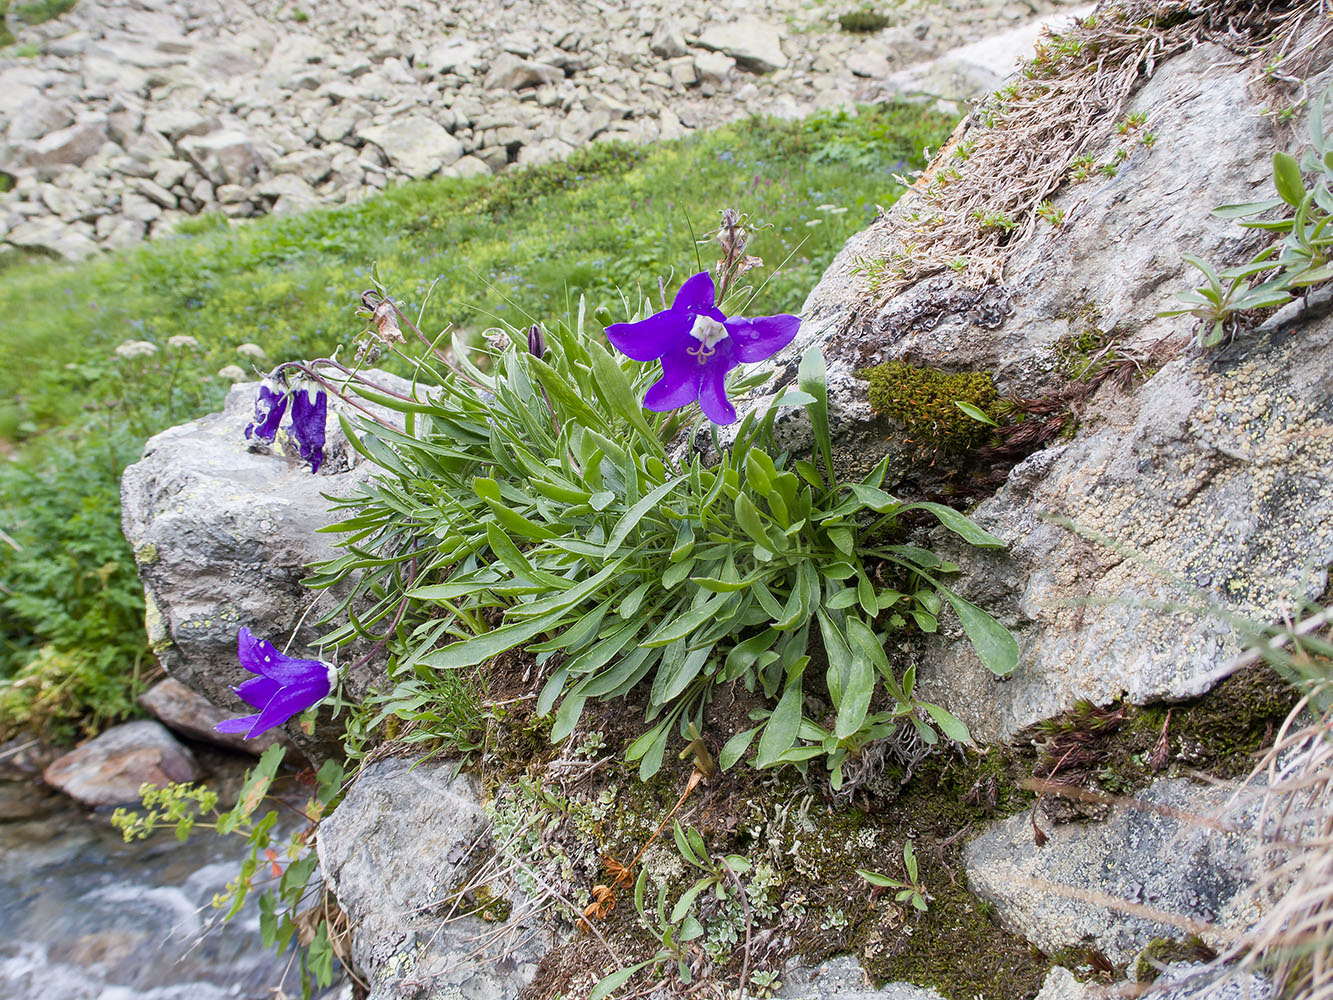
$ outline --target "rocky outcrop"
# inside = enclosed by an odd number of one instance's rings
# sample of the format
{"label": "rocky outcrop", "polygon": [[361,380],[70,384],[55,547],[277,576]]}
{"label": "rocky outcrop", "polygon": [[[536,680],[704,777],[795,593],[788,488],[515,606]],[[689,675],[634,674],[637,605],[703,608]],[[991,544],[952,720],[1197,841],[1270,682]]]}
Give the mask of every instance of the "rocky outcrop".
{"label": "rocky outcrop", "polygon": [[[311,475],[308,466],[277,450],[251,446],[244,429],[252,419],[256,384],[234,385],[223,411],[162,432],[146,442],[143,459],[126,469],[122,484],[122,526],[135,554],[147,601],[146,624],[153,651],[170,675],[214,704],[231,710],[244,708],[229,688],[252,676],[242,669],[237,658],[237,631],[245,625],[281,647],[290,639],[294,656],[327,631],[314,623],[337,606],[338,592],[310,590],[301,584],[310,564],[336,555],[332,536],[318,532],[328,521],[329,503],[323,495],[348,495],[360,478],[357,453],[347,445],[338,422],[339,403],[329,406],[324,462],[318,475]],[[294,725],[288,731],[302,751],[319,756],[323,751]],[[319,728],[315,736],[335,740],[340,730]],[[380,373],[382,383],[405,388],[407,384]]]}
{"label": "rocky outcrop", "polygon": [[164,727],[154,721],[138,721],[114,727],[51,763],[42,774],[45,782],[86,805],[99,806],[138,803],[139,789],[144,783],[161,787],[173,782],[191,782],[199,775],[198,767],[191,752],[176,741]]}
{"label": "rocky outcrop", "polygon": [[489,826],[475,778],[456,774],[457,762],[392,758],[367,765],[338,809],[319,827],[318,850],[324,876],[352,921],[354,958],[369,980],[371,1000],[387,1000],[411,989],[414,996],[514,998],[535,975],[538,963],[553,942],[547,922],[516,885],[496,871],[482,877],[491,849]]}
{"label": "rocky outcrop", "polygon": [[[206,211],[241,219],[304,205],[351,203],[396,181],[438,175],[468,176],[551,159],[602,137],[642,143],[759,112],[791,117],[872,97],[881,76],[992,32],[1064,8],[1063,0],[958,0],[947,8],[924,6],[872,37],[841,34],[829,12],[794,0],[765,5],[760,15],[697,4],[660,11],[625,2],[592,8],[572,0],[365,6],[357,0],[338,0],[301,9],[254,0],[233,3],[110,0],[80,5],[56,21],[18,31],[37,56],[0,58],[0,167],[17,185],[0,199],[0,240],[73,258],[170,232],[182,219]],[[285,175],[304,182],[300,200],[271,185]],[[1003,74],[1020,50],[1012,48],[993,71]]]}
{"label": "rocky outcrop", "polygon": [[[1273,621],[1324,589],[1323,567],[1333,561],[1333,447],[1327,413],[1333,325],[1319,295],[1209,355],[1190,348],[1191,318],[1158,318],[1197,277],[1179,256],[1184,250],[1215,261],[1234,261],[1252,240],[1234,223],[1211,215],[1212,207],[1269,195],[1272,151],[1289,140],[1254,113],[1244,74],[1223,71],[1230,53],[1206,43],[1164,63],[1127,105],[1088,139],[1091,159],[1108,163],[1126,148],[1119,166],[1053,192],[1050,211],[1065,215],[1059,227],[1033,219],[1034,234],[1009,258],[998,281],[984,284],[964,273],[930,276],[881,299],[869,294],[856,262],[888,253],[924,205],[911,193],[872,228],[852,239],[806,302],[801,337],[789,357],[818,342],[829,364],[832,416],[849,473],[891,453],[891,488],[905,495],[976,488],[974,483],[939,475],[971,457],[919,445],[901,424],[873,412],[860,371],[890,360],[937,371],[989,374],[1001,394],[1050,406],[1061,438],[1017,463],[972,516],[1011,545],[1002,556],[958,549],[963,594],[1001,616],[1024,647],[1019,669],[1000,682],[982,667],[959,631],[946,629],[924,645],[918,677],[931,696],[959,714],[981,740],[1000,741],[1085,699],[1102,704],[1123,696],[1137,703],[1199,695],[1242,644],[1227,615]],[[1075,366],[1106,346],[1126,377],[1084,390]],[[1156,142],[1126,141],[1113,124],[1136,112],[1151,116]],[[1310,79],[1311,93],[1322,92],[1328,80]],[[793,441],[801,434],[798,420],[788,420]]]}
{"label": "rocky outcrop", "polygon": [[[1220,934],[1244,930],[1251,914],[1248,888],[1256,882],[1256,842],[1244,834],[1253,829],[1257,807],[1254,800],[1227,808],[1228,788],[1195,784],[1184,778],[1158,782],[1132,801],[1116,804],[1103,821],[1054,824],[1027,811],[999,823],[968,843],[965,852],[969,888],[992,902],[1001,921],[1049,955],[1090,942],[1116,965],[1127,965],[1155,939],[1181,936],[1180,919]],[[1108,904],[1120,901],[1137,911],[1132,913]],[[1042,829],[1043,844],[1035,843],[1034,828]],[[1154,913],[1176,922],[1168,925],[1153,917]]]}

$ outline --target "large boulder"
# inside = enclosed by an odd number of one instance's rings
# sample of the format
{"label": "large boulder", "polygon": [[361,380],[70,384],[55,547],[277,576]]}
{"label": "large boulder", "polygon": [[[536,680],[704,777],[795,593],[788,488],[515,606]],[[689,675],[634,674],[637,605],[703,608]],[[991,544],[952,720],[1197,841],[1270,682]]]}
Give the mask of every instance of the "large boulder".
{"label": "large boulder", "polygon": [[786,67],[789,61],[782,48],[782,36],[778,28],[769,22],[750,17],[741,19],[732,23],[707,25],[699,37],[699,44],[706,49],[722,53],[734,59],[742,67],[762,74]]}
{"label": "large boulder", "polygon": [[114,727],[51,763],[42,774],[47,783],[86,805],[99,806],[138,803],[140,786],[146,784],[162,787],[173,782],[191,782],[198,776],[198,767],[190,751],[177,742],[161,724],[150,721],[136,721]]}
{"label": "large boulder", "polygon": [[[249,677],[237,659],[237,631],[244,625],[283,648],[290,637],[292,655],[304,656],[325,629],[315,624],[338,605],[342,591],[312,591],[301,584],[310,564],[334,556],[333,536],[319,531],[330,521],[328,495],[349,495],[366,470],[340,433],[336,405],[329,408],[324,465],[317,476],[295,459],[269,449],[252,448],[243,431],[252,418],[256,384],[242,384],[231,389],[223,411],[160,433],[145,443],[143,459],[127,468],[122,481],[122,527],[135,553],[147,603],[146,625],[153,650],[169,674],[216,705],[248,712],[229,689]],[[321,753],[294,724],[288,731],[307,754]],[[342,727],[317,728],[316,737],[336,739]],[[403,390],[408,384],[380,373],[379,378]]]}
{"label": "large boulder", "polygon": [[318,850],[324,876],[351,921],[354,959],[370,983],[370,1000],[404,996],[411,987],[413,996],[514,997],[531,981],[553,938],[534,904],[496,866],[486,867],[492,850],[489,821],[482,806],[481,790],[474,777],[456,774],[456,761],[400,758],[383,759],[364,768],[339,808],[319,827]]}
{"label": "large boulder", "polygon": [[[1115,965],[1127,964],[1156,938],[1181,936],[1180,919],[1226,932],[1243,931],[1252,915],[1250,888],[1257,878],[1255,843],[1237,833],[1253,828],[1257,806],[1253,799],[1226,809],[1231,789],[1194,784],[1186,779],[1166,779],[1151,786],[1135,801],[1116,804],[1103,822],[1054,824],[1029,810],[1002,821],[968,843],[965,852],[969,888],[993,903],[1001,921],[1049,955],[1090,942]],[[1042,844],[1036,843],[1036,830],[1041,829]]]}
{"label": "large boulder", "polygon": [[216,185],[226,184],[247,185],[258,180],[268,160],[249,134],[236,128],[224,128],[202,135],[190,135],[180,141],[179,148],[194,164],[203,175]]}
{"label": "large boulder", "polygon": [[389,123],[364,129],[360,134],[362,138],[380,148],[393,166],[412,179],[426,178],[455,163],[463,156],[465,146],[442,126],[424,116],[412,115]]}
{"label": "large boulder", "polygon": [[[1204,43],[1160,63],[1151,79],[1123,106],[1077,125],[1088,132],[1088,156],[1116,167],[1059,187],[1049,200],[1058,227],[1034,217],[1008,257],[888,285],[888,294],[871,294],[859,264],[911,248],[918,257],[930,249],[919,217],[940,210],[924,195],[930,176],[871,228],[851,240],[805,303],[803,328],[782,378],[789,379],[801,350],[818,342],[829,364],[830,408],[842,473],[857,476],[885,454],[893,456],[888,488],[905,497],[991,494],[972,515],[1011,546],[1000,556],[957,546],[943,532],[937,543],[962,565],[961,591],[1012,627],[1023,645],[1020,666],[1002,683],[984,670],[955,622],[923,643],[919,673],[924,695],[958,713],[982,740],[1001,740],[1086,698],[1101,704],[1123,696],[1137,703],[1199,695],[1243,644],[1227,615],[1272,621],[1322,592],[1333,553],[1333,440],[1328,417],[1333,326],[1318,295],[1221,351],[1190,348],[1191,319],[1157,316],[1175,303],[1172,293],[1199,284],[1181,252],[1229,264],[1254,251],[1256,239],[1211,208],[1269,195],[1272,151],[1289,141],[1253,110],[1248,80],[1219,46]],[[978,373],[1004,395],[1028,404],[1052,444],[1008,469],[1021,454],[990,463],[972,447],[924,446],[913,427],[869,404],[867,368],[895,361],[932,373]],[[1120,133],[1115,126],[1137,112],[1151,117],[1154,145]],[[1098,360],[1120,372],[1093,389],[1081,371],[1105,347]],[[781,439],[796,442],[804,435],[800,414],[788,411],[777,423]],[[959,132],[951,149],[974,141],[982,125]],[[1312,94],[1327,86],[1325,75],[1308,81]],[[946,151],[937,170],[963,161]]]}

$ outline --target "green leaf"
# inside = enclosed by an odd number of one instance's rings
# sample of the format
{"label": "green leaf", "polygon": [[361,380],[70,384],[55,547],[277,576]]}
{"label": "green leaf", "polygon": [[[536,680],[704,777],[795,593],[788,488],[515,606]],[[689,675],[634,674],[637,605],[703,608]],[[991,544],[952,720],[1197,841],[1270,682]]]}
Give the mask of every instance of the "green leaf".
{"label": "green leaf", "polygon": [[994,427],[999,427],[998,423],[978,407],[970,403],[959,400],[955,400],[955,406],[970,418],[981,423]]}
{"label": "green leaf", "polygon": [[752,742],[754,736],[763,728],[758,726],[733,735],[723,746],[718,757],[718,764],[722,771],[728,770],[743,757]]}
{"label": "green leaf", "polygon": [[[833,473],[831,438],[828,416],[827,393],[827,377],[824,359],[817,345],[812,345],[803,355],[798,368],[798,383],[801,390],[813,398],[805,407],[811,421],[812,431],[827,474],[831,477]],[[821,486],[822,482],[813,482],[812,485]]]}
{"label": "green leaf", "polygon": [[969,518],[950,507],[941,504],[921,501],[902,507],[903,512],[914,509],[923,509],[932,512],[944,526],[976,547],[1002,549],[1007,547],[1007,543],[1002,539],[984,530]]}
{"label": "green leaf", "polygon": [[487,540],[490,547],[495,556],[514,575],[533,573],[533,566],[506,534],[495,523],[489,523],[486,528]]}
{"label": "green leaf", "polygon": [[661,453],[662,445],[645,420],[641,403],[635,395],[619,363],[599,344],[590,341],[586,344],[597,389],[609,409],[627,418],[642,440],[650,445],[654,452]]}
{"label": "green leaf", "polygon": [[600,980],[589,993],[588,1000],[603,1000],[616,990],[625,984],[636,972],[656,961],[656,957],[614,972]]}
{"label": "green leaf", "polygon": [[676,477],[661,484],[632,506],[620,519],[613,530],[604,551],[604,557],[608,559],[612,556],[643,517],[654,508],[671,492],[687,481],[687,477]]}
{"label": "green leaf", "polygon": [[997,676],[1006,676],[1018,665],[1020,649],[1016,638],[989,614],[941,585],[939,590],[954,608],[967,635],[984,666]]}
{"label": "green leaf", "polygon": [[802,718],[802,669],[788,676],[779,702],[764,728],[761,736],[756,758],[756,766],[761,768],[771,766],[779,756],[791,748],[795,742]]}
{"label": "green leaf", "polygon": [[562,608],[532,619],[509,624],[467,640],[452,643],[420,658],[418,662],[437,669],[456,669],[477,665],[534,637],[557,626],[563,614]]}
{"label": "green leaf", "polygon": [[760,513],[746,494],[742,492],[737,497],[734,504],[734,509],[737,522],[740,526],[752,540],[766,547],[771,547],[771,541],[763,523]]}
{"label": "green leaf", "polygon": [[856,874],[872,885],[885,888],[898,888],[902,886],[901,882],[890,878],[881,874],[861,869],[856,869]]}
{"label": "green leaf", "polygon": [[571,695],[566,697],[562,702],[553,722],[550,738],[551,743],[557,743],[563,740],[574,731],[584,708],[585,698]]}
{"label": "green leaf", "polygon": [[682,921],[697,897],[702,891],[715,883],[715,877],[709,876],[698,880],[680,897],[671,911],[670,922],[674,924]]}
{"label": "green leaf", "polygon": [[1302,174],[1298,163],[1294,157],[1284,152],[1276,152],[1273,156],[1273,171],[1275,188],[1279,196],[1288,204],[1294,207],[1299,206],[1305,197],[1305,189]]}
{"label": "green leaf", "polygon": [[944,709],[936,705],[928,703],[920,703],[947,737],[959,743],[972,744],[972,739],[967,726],[953,715]]}

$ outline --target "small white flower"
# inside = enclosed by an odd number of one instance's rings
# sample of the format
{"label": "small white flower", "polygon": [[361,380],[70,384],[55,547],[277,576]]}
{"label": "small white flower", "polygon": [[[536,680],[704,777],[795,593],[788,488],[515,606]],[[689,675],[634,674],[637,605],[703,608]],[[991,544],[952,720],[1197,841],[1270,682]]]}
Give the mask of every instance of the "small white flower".
{"label": "small white flower", "polygon": [[236,348],[237,352],[244,356],[258,360],[266,358],[266,353],[258,344],[252,343],[243,343]]}
{"label": "small white flower", "polygon": [[240,381],[247,377],[246,372],[239,366],[234,364],[225,366],[217,372],[217,376],[233,381]]}
{"label": "small white flower", "polygon": [[174,348],[186,348],[197,349],[201,346],[195,337],[188,335],[173,335],[167,339],[168,346]]}
{"label": "small white flower", "polygon": [[126,341],[117,346],[114,350],[114,355],[121,359],[131,359],[153,355],[157,352],[157,347],[149,341]]}

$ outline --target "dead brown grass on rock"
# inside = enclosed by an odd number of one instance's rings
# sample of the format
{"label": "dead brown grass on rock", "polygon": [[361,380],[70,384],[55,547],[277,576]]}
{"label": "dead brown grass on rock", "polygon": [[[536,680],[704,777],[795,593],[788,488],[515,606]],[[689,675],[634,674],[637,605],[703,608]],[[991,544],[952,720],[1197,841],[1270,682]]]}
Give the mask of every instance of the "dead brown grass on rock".
{"label": "dead brown grass on rock", "polygon": [[1264,914],[1234,947],[1218,958],[1210,971],[1221,976],[1254,971],[1271,979],[1281,996],[1306,1000],[1333,1000],[1333,708],[1309,722],[1310,697],[1297,704],[1273,745],[1241,790],[1262,784],[1262,807],[1255,829],[1261,833],[1265,873],[1255,893]]}
{"label": "dead brown grass on rock", "polygon": [[[999,280],[1008,257],[1038,232],[1038,207],[1065,182],[1075,161],[1110,135],[1132,95],[1165,59],[1202,41],[1214,41],[1247,58],[1268,51],[1281,66],[1296,72],[1329,30],[1323,27],[1312,39],[1307,27],[1319,19],[1322,3],[1276,1],[1251,5],[1233,1],[1203,4],[1140,2],[1106,4],[1062,34],[1045,36],[1016,78],[978,108],[881,226],[892,236],[884,254],[857,262],[880,301],[904,287],[965,261],[960,277],[965,284],[979,286]],[[1270,74],[1270,85],[1286,83]]]}

